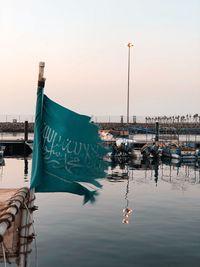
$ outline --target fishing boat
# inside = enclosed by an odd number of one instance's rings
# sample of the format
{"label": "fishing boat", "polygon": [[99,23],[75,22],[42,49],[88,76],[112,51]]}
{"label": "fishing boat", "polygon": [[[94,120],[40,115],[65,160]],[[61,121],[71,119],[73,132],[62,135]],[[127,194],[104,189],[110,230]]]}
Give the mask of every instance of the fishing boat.
{"label": "fishing boat", "polygon": [[112,146],[112,152],[110,154],[111,158],[136,158],[138,155],[134,148],[134,141],[129,139],[122,138],[118,138],[114,144]]}
{"label": "fishing boat", "polygon": [[181,151],[180,147],[176,144],[174,143],[170,143],[168,144],[162,148],[162,155],[163,157],[167,157],[177,159],[181,159]]}
{"label": "fishing boat", "polygon": [[108,131],[104,130],[103,130],[99,132],[100,137],[103,142],[114,142],[115,140],[114,136]]}
{"label": "fishing boat", "polygon": [[181,159],[184,160],[195,160],[199,158],[200,158],[200,151],[192,147],[186,146],[182,146],[180,147],[181,155]]}
{"label": "fishing boat", "polygon": [[197,160],[200,160],[200,149],[196,149],[196,156]]}
{"label": "fishing boat", "polygon": [[161,150],[159,144],[153,143],[151,144],[145,144],[141,149],[141,154],[142,154],[144,158],[156,158],[160,156],[161,152]]}

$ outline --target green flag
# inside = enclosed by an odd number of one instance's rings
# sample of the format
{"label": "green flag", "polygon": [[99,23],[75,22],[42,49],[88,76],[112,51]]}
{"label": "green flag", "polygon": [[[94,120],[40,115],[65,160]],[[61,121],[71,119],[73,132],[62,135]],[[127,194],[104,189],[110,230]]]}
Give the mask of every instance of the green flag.
{"label": "green flag", "polygon": [[92,185],[98,188],[102,187],[98,180],[100,178],[105,177],[105,163],[102,158],[105,154],[105,150],[102,146],[100,138],[98,133],[98,129],[96,125],[90,122],[90,117],[76,113],[52,101],[45,95],[43,95],[43,88],[38,88],[37,97],[33,152],[32,163],[31,188],[35,188],[35,192],[70,192],[76,194],[83,195],[85,198],[85,202],[88,200],[94,201],[94,197],[96,194],[96,190],[92,191],[83,185],[86,183]]}

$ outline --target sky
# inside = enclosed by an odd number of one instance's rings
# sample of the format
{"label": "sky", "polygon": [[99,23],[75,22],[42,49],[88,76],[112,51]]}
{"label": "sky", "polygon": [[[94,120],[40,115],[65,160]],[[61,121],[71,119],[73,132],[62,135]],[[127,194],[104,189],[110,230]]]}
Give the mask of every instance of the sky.
{"label": "sky", "polygon": [[79,113],[96,116],[115,116],[126,115],[127,106],[128,60],[128,43],[133,42],[130,57],[130,115],[145,116],[180,115],[200,113],[200,0],[194,0],[69,0],[0,0],[0,79],[1,97],[0,114],[35,114],[35,109],[38,69],[39,61],[45,61],[45,75],[46,79],[45,92],[50,98],[58,103]]}

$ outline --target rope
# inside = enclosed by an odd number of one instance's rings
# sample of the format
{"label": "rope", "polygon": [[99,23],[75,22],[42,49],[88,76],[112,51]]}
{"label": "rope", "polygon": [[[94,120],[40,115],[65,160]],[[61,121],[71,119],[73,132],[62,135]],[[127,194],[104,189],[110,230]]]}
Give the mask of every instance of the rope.
{"label": "rope", "polygon": [[6,262],[9,264],[11,264],[11,260],[10,262],[8,255],[9,257],[9,253],[10,253],[8,248],[7,248],[5,243],[2,241],[4,248],[5,252]]}
{"label": "rope", "polygon": [[[23,256],[27,255],[26,251],[28,250],[28,244],[29,246],[28,239],[25,237],[28,236],[29,228],[30,227],[25,227],[23,232],[24,232],[22,237],[22,235],[21,230],[19,234],[20,240],[20,249],[19,254],[21,255],[25,255]],[[23,222],[25,226],[26,225],[28,224],[28,212],[25,213],[23,211],[22,217],[24,213],[24,220],[23,218],[22,220]],[[26,258],[25,256],[24,260],[27,264],[27,256]],[[26,207],[25,206],[25,203],[24,201],[22,208]],[[23,238],[23,244],[21,244],[21,238]],[[22,262],[23,260],[20,256],[21,260]]]}
{"label": "rope", "polygon": [[0,220],[4,221],[2,220],[6,219],[10,219],[11,217],[11,221],[12,223],[15,219],[15,215],[13,213],[9,212],[5,212],[1,214],[1,219]]}
{"label": "rope", "polygon": [[[4,222],[7,223],[9,229],[10,225],[11,227],[11,222],[15,220],[15,216],[19,211],[19,209],[23,209],[25,207],[27,211],[26,219],[26,226],[24,226],[25,230],[24,243],[20,245],[27,247],[35,236],[35,230],[32,224],[28,223],[28,217],[32,218],[31,217],[31,215],[27,205],[29,205],[33,202],[35,198],[30,199],[30,196],[29,189],[25,188],[22,188],[17,191],[11,198],[6,201],[6,206],[2,207],[0,210],[0,223]],[[4,266],[6,267],[6,264],[10,262],[8,260],[7,258],[7,254],[5,245],[3,242],[3,236],[1,239],[2,249],[4,260]],[[34,234],[30,236],[28,236],[28,232],[31,225],[32,225]],[[16,214],[15,215],[8,211],[10,208],[14,208],[16,210]],[[38,266],[37,261],[37,249],[36,242],[35,240],[36,262],[36,267]],[[26,251],[22,252],[18,254],[25,254],[25,255],[31,252],[31,250],[30,249]],[[22,236],[19,235],[20,239]],[[29,199],[27,202],[27,198]],[[32,213],[33,209],[31,209]]]}
{"label": "rope", "polygon": [[6,206],[5,207],[0,209],[0,215],[1,213],[2,212],[8,209],[10,207],[8,205]]}
{"label": "rope", "polygon": [[26,255],[31,253],[32,252],[31,248],[29,251],[23,252],[19,252],[19,255]]}
{"label": "rope", "polygon": [[4,218],[0,219],[0,225],[2,223],[6,223],[7,224],[7,228],[8,230],[11,226],[11,223],[9,219],[9,216],[8,218]]}
{"label": "rope", "polygon": [[7,263],[6,258],[5,248],[3,242],[1,242],[3,254],[4,262],[4,267],[5,267],[7,266],[6,261]]}
{"label": "rope", "polygon": [[[35,267],[38,267],[38,254],[37,247],[36,236],[36,232],[33,224],[32,223],[33,233],[35,237],[34,239],[35,249]],[[30,218],[31,218],[31,214],[28,207],[27,206],[25,202],[24,205],[28,213],[29,217]]]}
{"label": "rope", "polygon": [[29,223],[23,226],[18,227],[18,229],[19,231],[24,228],[29,227],[33,224],[31,223]]}

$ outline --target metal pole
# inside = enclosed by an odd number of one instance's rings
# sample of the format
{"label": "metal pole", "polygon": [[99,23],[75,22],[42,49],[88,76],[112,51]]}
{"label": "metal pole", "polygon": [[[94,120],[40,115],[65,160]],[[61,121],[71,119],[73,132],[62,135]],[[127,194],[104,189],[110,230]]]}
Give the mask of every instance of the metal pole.
{"label": "metal pole", "polygon": [[134,46],[133,45],[132,43],[128,43],[128,81],[127,96],[127,124],[129,124],[129,95],[130,79],[130,48]]}

